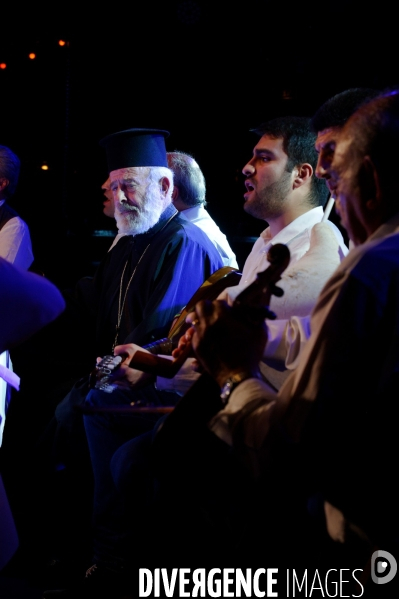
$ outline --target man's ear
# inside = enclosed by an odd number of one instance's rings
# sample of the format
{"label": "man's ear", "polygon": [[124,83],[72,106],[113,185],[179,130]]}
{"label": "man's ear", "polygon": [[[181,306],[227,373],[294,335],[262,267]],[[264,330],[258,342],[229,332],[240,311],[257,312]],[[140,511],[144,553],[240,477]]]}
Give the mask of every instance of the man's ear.
{"label": "man's ear", "polygon": [[3,177],[1,177],[0,180],[0,191],[3,191],[9,184],[9,180],[7,178]]}
{"label": "man's ear", "polygon": [[168,177],[164,176],[159,180],[160,189],[163,195],[166,196],[168,192],[171,185],[171,182]]}
{"label": "man's ear", "polygon": [[374,163],[369,155],[363,157],[360,167],[358,178],[358,183],[361,197],[364,198],[364,203],[367,209],[371,211],[374,211],[380,207],[382,200],[382,194],[380,182],[380,178]]}
{"label": "man's ear", "polygon": [[309,180],[310,180],[313,174],[313,167],[308,163],[304,163],[295,167],[294,171],[296,171],[293,184],[293,189],[297,188],[301,186]]}
{"label": "man's ear", "polygon": [[172,197],[172,202],[175,202],[177,200],[178,194],[178,189],[175,185],[172,192],[172,194],[171,199]]}

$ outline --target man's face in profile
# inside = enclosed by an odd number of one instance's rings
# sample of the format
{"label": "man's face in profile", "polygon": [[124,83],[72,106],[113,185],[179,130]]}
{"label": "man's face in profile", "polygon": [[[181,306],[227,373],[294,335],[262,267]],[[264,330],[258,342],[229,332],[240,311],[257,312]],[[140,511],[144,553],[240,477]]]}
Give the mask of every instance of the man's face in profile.
{"label": "man's face in profile", "polygon": [[115,207],[115,217],[119,232],[127,234],[135,234],[144,233],[157,223],[164,209],[164,201],[159,183],[151,179],[151,169],[148,167],[132,167],[115,170],[110,173],[111,186]]}
{"label": "man's face in profile", "polygon": [[103,212],[107,217],[114,218],[114,205],[113,194],[110,187],[110,177],[102,184],[101,189],[103,190],[105,198],[103,202]]}
{"label": "man's face in profile", "polygon": [[333,159],[329,170],[337,196],[337,212],[341,220],[343,226],[347,232],[349,237],[356,246],[364,242],[369,235],[366,205],[364,200],[361,186],[359,184],[359,175],[363,165],[362,156],[355,152],[353,143],[354,139],[355,131],[344,127],[340,135],[337,139]]}
{"label": "man's face in profile", "polygon": [[318,154],[318,160],[315,173],[318,178],[323,178],[326,182],[328,188],[331,194],[335,197],[335,185],[334,181],[331,177],[330,170],[334,155],[337,140],[342,129],[342,127],[331,127],[318,132],[315,144],[315,148]]}
{"label": "man's face in profile", "polygon": [[280,216],[285,209],[286,200],[292,189],[292,173],[287,170],[288,157],[283,148],[283,138],[274,138],[268,135],[263,135],[253,150],[253,157],[244,167],[242,172],[246,177],[245,184],[246,188],[244,210],[248,213],[257,218],[266,220]]}

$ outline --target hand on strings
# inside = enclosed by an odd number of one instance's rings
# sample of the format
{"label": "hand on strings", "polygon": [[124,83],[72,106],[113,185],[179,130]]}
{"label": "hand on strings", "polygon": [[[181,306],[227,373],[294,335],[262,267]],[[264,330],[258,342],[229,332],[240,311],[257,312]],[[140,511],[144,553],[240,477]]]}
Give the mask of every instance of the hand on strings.
{"label": "hand on strings", "polygon": [[[178,360],[184,358],[192,357],[193,353],[192,354],[191,340],[194,333],[196,329],[192,326],[187,329],[187,330],[180,338],[178,342],[178,346],[172,351],[172,355],[175,360]],[[202,373],[204,370],[201,364],[195,359],[191,363],[192,369],[196,372]],[[194,312],[188,314],[186,320],[187,324],[191,322],[190,317],[194,320],[196,316]]]}
{"label": "hand on strings", "polygon": [[[154,380],[153,375],[134,368],[134,356],[137,351],[149,353],[147,352],[149,351],[135,344],[130,343],[130,344],[119,345],[114,348],[114,355],[126,356],[119,367],[110,376],[110,382],[120,388],[125,389],[140,388],[148,384]],[[132,362],[133,367],[129,366]]]}

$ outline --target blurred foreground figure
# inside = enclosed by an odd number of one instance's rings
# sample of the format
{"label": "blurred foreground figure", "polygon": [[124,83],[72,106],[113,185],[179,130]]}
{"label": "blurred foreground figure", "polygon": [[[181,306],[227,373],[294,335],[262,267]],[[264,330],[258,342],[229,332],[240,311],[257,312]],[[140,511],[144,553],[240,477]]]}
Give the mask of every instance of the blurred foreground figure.
{"label": "blurred foreground figure", "polygon": [[[11,349],[32,335],[41,328],[56,318],[64,309],[65,303],[59,290],[51,283],[42,277],[25,271],[0,258],[0,352]],[[18,538],[0,473],[0,571],[10,559],[18,547]],[[19,377],[9,370],[0,365],[0,378],[19,390]],[[1,444],[4,422],[4,415],[0,415],[0,446]]]}

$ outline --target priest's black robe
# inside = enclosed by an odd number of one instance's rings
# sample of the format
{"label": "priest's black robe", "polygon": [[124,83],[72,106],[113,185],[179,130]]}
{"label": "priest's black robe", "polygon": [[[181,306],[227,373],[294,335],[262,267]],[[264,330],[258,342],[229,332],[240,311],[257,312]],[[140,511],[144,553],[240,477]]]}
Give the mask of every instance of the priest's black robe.
{"label": "priest's black robe", "polygon": [[[214,272],[224,265],[214,245],[201,229],[179,216],[171,204],[164,212],[156,225],[144,234],[122,237],[102,261],[92,282],[96,316],[96,344],[98,355],[110,354],[115,338],[118,315],[120,289],[122,289],[121,304],[125,293],[127,285],[134,271],[126,296],[118,337],[118,344],[132,342],[142,346],[167,335],[174,316],[179,313],[202,283]],[[126,267],[121,286],[121,276],[126,265]]]}

